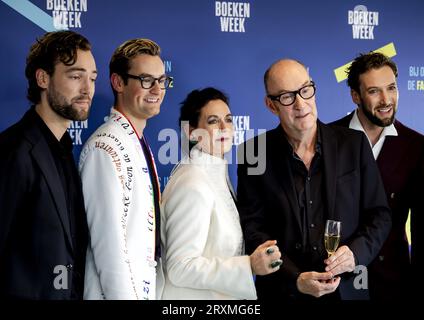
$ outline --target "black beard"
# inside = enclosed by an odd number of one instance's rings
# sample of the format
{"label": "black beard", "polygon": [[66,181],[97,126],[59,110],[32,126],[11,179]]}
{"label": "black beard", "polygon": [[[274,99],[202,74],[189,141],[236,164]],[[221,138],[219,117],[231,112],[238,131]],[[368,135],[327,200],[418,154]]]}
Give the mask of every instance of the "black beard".
{"label": "black beard", "polygon": [[[47,99],[50,106],[55,113],[64,118],[69,120],[76,121],[83,121],[87,119],[89,115],[89,110],[86,112],[79,112],[73,108],[72,104],[67,103],[66,99],[55,91],[52,87],[51,90],[47,92]],[[81,98],[80,96],[76,99]]]}
{"label": "black beard", "polygon": [[361,104],[357,105],[359,106],[368,120],[375,125],[381,127],[386,127],[391,125],[394,121],[395,117],[395,113],[396,113],[393,106],[392,105],[393,110],[393,114],[392,115],[389,119],[385,119],[383,120],[374,115],[374,114]]}

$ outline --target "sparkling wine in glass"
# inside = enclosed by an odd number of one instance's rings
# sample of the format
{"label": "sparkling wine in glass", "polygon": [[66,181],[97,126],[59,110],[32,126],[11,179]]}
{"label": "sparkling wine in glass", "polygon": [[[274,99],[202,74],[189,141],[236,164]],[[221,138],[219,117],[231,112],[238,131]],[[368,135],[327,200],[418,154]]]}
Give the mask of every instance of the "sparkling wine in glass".
{"label": "sparkling wine in glass", "polygon": [[325,248],[327,252],[329,258],[337,249],[339,244],[340,238],[341,226],[341,222],[339,221],[331,220],[327,220],[326,222],[324,236],[324,240]]}

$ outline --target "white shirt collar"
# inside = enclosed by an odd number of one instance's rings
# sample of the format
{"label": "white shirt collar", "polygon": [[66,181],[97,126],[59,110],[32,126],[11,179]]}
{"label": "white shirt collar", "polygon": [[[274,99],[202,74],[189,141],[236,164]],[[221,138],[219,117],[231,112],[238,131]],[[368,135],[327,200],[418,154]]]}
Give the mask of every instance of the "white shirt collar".
{"label": "white shirt collar", "polygon": [[398,136],[398,133],[394,125],[395,124],[392,124],[384,128],[378,140],[374,146],[372,146],[372,144],[366,133],[366,132],[358,118],[358,110],[357,108],[354,112],[353,116],[349,124],[349,128],[361,131],[365,133],[372,149],[375,160],[378,156],[383,146],[386,136]]}

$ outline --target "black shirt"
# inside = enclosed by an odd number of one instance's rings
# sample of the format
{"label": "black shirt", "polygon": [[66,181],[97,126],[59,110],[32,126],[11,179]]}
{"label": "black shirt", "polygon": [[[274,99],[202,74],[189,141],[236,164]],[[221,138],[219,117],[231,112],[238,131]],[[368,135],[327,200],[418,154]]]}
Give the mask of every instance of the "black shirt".
{"label": "black shirt", "polygon": [[325,207],[324,181],[322,151],[320,133],[318,129],[315,149],[315,153],[311,162],[309,170],[291,147],[292,156],[289,160],[297,197],[297,202],[299,210],[302,230],[302,244],[304,260],[302,264],[311,270],[318,271],[324,271],[324,265],[323,260],[327,257],[324,245],[324,225],[326,208]]}
{"label": "black shirt", "polygon": [[[315,153],[310,165],[309,170],[295,151],[291,148],[292,155],[289,159],[292,174],[295,187],[302,228],[302,252],[303,260],[300,262],[302,270],[309,271],[325,272],[325,265],[323,261],[327,258],[327,253],[324,246],[324,225],[327,218],[326,199],[324,182],[324,167],[322,153],[322,141],[319,128],[318,128],[315,149]],[[334,293],[325,295],[320,300],[340,300],[338,289]],[[314,299],[309,296],[305,296],[304,299]]]}
{"label": "black shirt", "polygon": [[[59,142],[57,139],[38,114],[34,109],[35,118],[48,145],[55,163],[56,168],[52,168],[52,171],[56,169],[59,176],[65,197],[71,234],[75,256],[74,265],[68,265],[67,267],[72,273],[72,294],[74,298],[77,298],[83,290],[83,286],[85,265],[85,254],[87,247],[87,240],[88,230],[86,222],[86,217],[81,182],[79,174],[76,167],[72,152],[73,148],[73,144],[72,140],[66,131]],[[84,260],[79,258],[84,256]]]}

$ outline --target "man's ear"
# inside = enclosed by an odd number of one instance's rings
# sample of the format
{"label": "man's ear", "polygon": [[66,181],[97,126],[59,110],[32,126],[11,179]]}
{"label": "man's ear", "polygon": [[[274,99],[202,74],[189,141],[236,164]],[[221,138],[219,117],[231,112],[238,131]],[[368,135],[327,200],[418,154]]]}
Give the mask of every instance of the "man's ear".
{"label": "man's ear", "polygon": [[279,112],[278,108],[274,105],[273,101],[267,96],[265,96],[264,100],[265,104],[267,107],[273,114],[278,115],[279,113]]}
{"label": "man's ear", "polygon": [[35,71],[35,76],[37,83],[38,86],[43,89],[47,89],[49,85],[50,77],[46,71],[40,68]]}
{"label": "man's ear", "polygon": [[357,105],[361,104],[361,99],[360,95],[356,90],[352,89],[351,90],[351,95],[353,103]]}
{"label": "man's ear", "polygon": [[122,92],[124,86],[124,82],[121,76],[116,73],[112,73],[110,77],[111,84],[115,91],[118,92]]}

